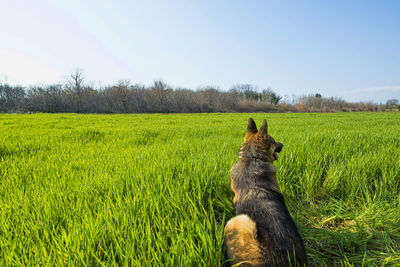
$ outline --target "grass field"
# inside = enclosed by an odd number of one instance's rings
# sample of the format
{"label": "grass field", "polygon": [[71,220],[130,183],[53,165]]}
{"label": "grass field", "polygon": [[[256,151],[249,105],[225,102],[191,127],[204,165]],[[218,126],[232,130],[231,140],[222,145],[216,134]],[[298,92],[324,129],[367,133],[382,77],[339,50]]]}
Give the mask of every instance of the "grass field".
{"label": "grass field", "polygon": [[87,115],[65,114],[0,115],[0,265],[89,265],[186,266],[220,266],[226,263],[222,238],[224,225],[234,214],[228,171],[237,158],[236,153],[243,140],[248,117],[253,117],[259,126],[264,117],[268,118],[270,135],[285,145],[277,163],[278,179],[289,209],[304,239],[310,263],[314,266],[347,266],[395,265],[400,263],[400,113],[339,113],[335,114],[211,114],[151,115]]}

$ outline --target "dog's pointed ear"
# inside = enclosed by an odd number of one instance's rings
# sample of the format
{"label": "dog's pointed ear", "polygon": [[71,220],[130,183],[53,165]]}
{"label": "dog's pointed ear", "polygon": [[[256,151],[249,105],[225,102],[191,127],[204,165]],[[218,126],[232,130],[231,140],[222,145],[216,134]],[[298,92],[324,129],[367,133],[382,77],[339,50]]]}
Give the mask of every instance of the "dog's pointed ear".
{"label": "dog's pointed ear", "polygon": [[253,119],[251,118],[249,118],[248,123],[247,129],[246,132],[249,133],[257,133],[257,128],[255,123]]}
{"label": "dog's pointed ear", "polygon": [[267,138],[268,134],[268,131],[267,120],[265,119],[264,118],[262,126],[260,127],[259,134],[261,136],[264,138]]}

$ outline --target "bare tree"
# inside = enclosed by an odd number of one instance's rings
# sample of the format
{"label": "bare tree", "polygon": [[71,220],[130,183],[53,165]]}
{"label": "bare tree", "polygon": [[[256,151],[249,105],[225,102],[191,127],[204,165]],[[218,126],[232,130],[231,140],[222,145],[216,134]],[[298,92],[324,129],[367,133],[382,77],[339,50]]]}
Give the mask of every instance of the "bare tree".
{"label": "bare tree", "polygon": [[201,103],[201,110],[204,112],[213,112],[220,111],[219,104],[219,99],[220,91],[216,88],[212,86],[208,86],[201,88],[198,93],[200,97]]}
{"label": "bare tree", "polygon": [[282,98],[281,96],[280,96],[276,93],[270,88],[266,88],[268,89],[264,89],[261,94],[262,96],[262,100],[266,101],[269,104],[277,105]]}
{"label": "bare tree", "polygon": [[258,101],[261,100],[261,95],[258,91],[257,87],[250,84],[237,84],[231,87],[231,91],[234,90],[235,90],[243,94],[244,99],[249,100],[249,101],[254,100]]}
{"label": "bare tree", "polygon": [[0,112],[15,111],[20,111],[24,109],[25,96],[26,96],[24,88],[20,86],[10,86],[7,84],[0,84]]}
{"label": "bare tree", "polygon": [[77,111],[79,114],[82,110],[82,105],[83,85],[83,80],[84,82],[83,71],[80,69],[76,68],[72,73],[69,78],[68,82],[67,87],[74,95],[77,101],[76,100],[77,107]]}
{"label": "bare tree", "polygon": [[128,108],[131,101],[133,92],[130,87],[130,81],[128,80],[120,80],[116,86],[113,86],[113,90],[115,102],[122,108],[122,112],[126,113],[128,112]]}
{"label": "bare tree", "polygon": [[166,112],[167,108],[167,98],[168,94],[173,90],[171,89],[170,89],[168,85],[160,80],[156,80],[151,88],[154,97],[155,103],[154,103],[158,110],[156,111],[161,112]]}

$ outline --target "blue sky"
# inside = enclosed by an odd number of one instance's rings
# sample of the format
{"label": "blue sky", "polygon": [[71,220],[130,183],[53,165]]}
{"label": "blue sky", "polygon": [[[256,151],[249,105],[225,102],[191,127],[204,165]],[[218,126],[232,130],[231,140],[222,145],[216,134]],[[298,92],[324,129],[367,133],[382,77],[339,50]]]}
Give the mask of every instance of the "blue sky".
{"label": "blue sky", "polygon": [[0,0],[0,82],[27,85],[63,83],[75,67],[83,69],[87,82],[96,85],[107,85],[122,79],[128,79],[135,83],[151,84],[154,79],[160,79],[174,86],[188,87],[194,89],[206,85],[213,85],[225,90],[238,83],[250,83],[262,88],[270,87],[279,94],[288,97],[319,93],[325,96],[336,96],[352,101],[364,101],[385,102],[390,98],[400,98],[400,1],[259,1],[253,0],[231,1],[108,1],[102,0],[70,1],[24,1]]}

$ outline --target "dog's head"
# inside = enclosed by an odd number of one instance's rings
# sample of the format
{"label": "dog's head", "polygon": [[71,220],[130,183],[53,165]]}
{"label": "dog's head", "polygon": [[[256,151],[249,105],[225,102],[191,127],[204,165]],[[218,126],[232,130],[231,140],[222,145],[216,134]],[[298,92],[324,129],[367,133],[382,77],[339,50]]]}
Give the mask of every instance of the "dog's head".
{"label": "dog's head", "polygon": [[244,143],[239,154],[242,152],[246,152],[247,156],[250,157],[262,158],[269,162],[273,162],[273,161],[278,159],[278,153],[282,151],[283,144],[279,142],[276,142],[274,138],[268,135],[268,128],[266,119],[263,120],[263,124],[258,131],[256,125],[252,118],[249,118],[248,123],[247,129],[244,140]]}

